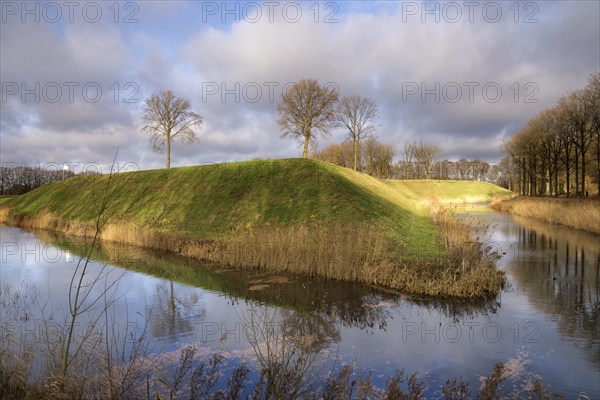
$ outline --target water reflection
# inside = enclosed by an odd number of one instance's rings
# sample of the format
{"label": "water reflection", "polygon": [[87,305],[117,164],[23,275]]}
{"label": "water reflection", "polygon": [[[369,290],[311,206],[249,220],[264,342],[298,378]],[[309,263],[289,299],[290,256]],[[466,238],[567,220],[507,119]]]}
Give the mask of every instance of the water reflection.
{"label": "water reflection", "polygon": [[[248,310],[266,310],[275,316],[283,333],[293,333],[310,351],[329,350],[340,360],[371,371],[375,382],[382,385],[399,367],[411,372],[427,373],[438,382],[462,376],[474,387],[479,387],[478,375],[487,374],[495,363],[513,360],[526,353],[528,365],[557,391],[573,399],[581,390],[598,398],[599,344],[599,238],[584,233],[492,212],[488,209],[474,213],[474,223],[491,227],[488,237],[504,255],[499,266],[506,271],[510,286],[496,298],[464,302],[410,298],[396,292],[351,283],[329,282],[308,277],[272,274],[261,271],[242,271],[203,265],[199,261],[105,242],[93,257],[101,262],[123,267],[130,271],[124,277],[115,317],[124,324],[136,319],[140,326],[147,326],[153,351],[174,355],[174,363],[182,346],[197,343],[206,357],[216,351],[233,360],[249,355],[249,348],[243,332]],[[70,271],[81,253],[81,244],[46,232],[34,232],[38,237],[18,229],[2,228],[2,241],[13,240],[32,250],[34,241],[54,244],[74,257],[69,261],[32,264],[29,254],[15,256],[2,263],[2,281],[19,285],[22,281],[40,288],[49,299],[50,309],[63,305]],[[54,258],[57,249],[51,246],[50,258]]]}
{"label": "water reflection", "polygon": [[572,338],[577,338],[579,346],[585,349],[591,360],[597,362],[600,357],[600,238],[595,235],[554,225],[542,223],[515,216],[514,220],[518,223],[512,226],[519,239],[513,246],[511,260],[508,265],[517,285],[525,287],[530,301],[535,308],[546,314],[551,315],[561,333]]}
{"label": "water reflection", "polygon": [[[311,313],[334,321],[344,327],[354,327],[366,330],[386,330],[392,307],[408,303],[420,306],[432,312],[439,313],[457,320],[495,313],[500,304],[496,298],[456,300],[408,297],[396,291],[377,288],[367,285],[348,282],[328,281],[318,278],[296,275],[282,275],[261,271],[249,271],[223,268],[213,265],[204,265],[199,261],[167,253],[112,243],[102,243],[93,258],[131,270],[190,285],[223,294],[232,302],[245,301],[287,308],[303,314]],[[170,318],[171,326],[178,323],[175,314],[179,312],[174,299],[168,296],[169,289],[164,289],[158,295],[161,318]],[[35,232],[45,240],[76,254],[81,254],[82,243],[48,232]],[[162,329],[168,329],[168,323],[161,323]],[[187,325],[179,328],[186,330],[190,328]]]}
{"label": "water reflection", "polygon": [[201,302],[201,295],[196,292],[184,294],[183,296],[176,296],[174,287],[173,280],[157,285],[155,289],[154,303],[148,308],[149,323],[153,336],[176,341],[178,333],[191,333],[195,331],[198,322],[204,320],[206,316],[206,308],[205,303]]}

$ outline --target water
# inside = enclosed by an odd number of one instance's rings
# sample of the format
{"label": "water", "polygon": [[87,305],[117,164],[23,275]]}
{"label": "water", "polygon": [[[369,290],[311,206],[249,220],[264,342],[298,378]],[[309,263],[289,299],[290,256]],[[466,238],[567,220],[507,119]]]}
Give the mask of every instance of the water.
{"label": "water", "polygon": [[[251,319],[276,315],[279,323],[310,340],[310,347],[327,353],[326,367],[352,362],[357,368],[373,371],[373,383],[381,386],[398,369],[429,375],[429,396],[436,396],[436,388],[448,378],[463,377],[475,390],[480,386],[479,376],[489,374],[496,362],[510,362],[517,373],[523,366],[531,377],[539,376],[557,392],[573,398],[584,391],[590,398],[600,398],[600,242],[595,235],[494,212],[484,206],[467,206],[461,213],[478,226],[489,226],[488,242],[503,254],[498,266],[507,272],[508,286],[497,298],[476,302],[450,303],[411,298],[361,285],[322,281],[310,278],[228,270],[168,255],[127,247],[104,244],[85,276],[90,277],[102,272],[102,284],[95,287],[92,296],[111,299],[108,318],[112,331],[130,339],[124,351],[131,351],[138,338],[144,338],[148,350],[177,359],[178,351],[188,344],[195,344],[203,355],[220,353],[232,360],[252,359],[252,346],[247,342],[245,329]],[[72,274],[82,250],[82,244],[69,242],[45,232],[27,232],[17,228],[1,227],[2,255],[0,282],[6,296],[8,286],[28,294],[29,306],[20,308],[4,301],[0,332],[2,337],[37,337],[48,331],[48,319],[61,328],[67,316],[67,295]],[[83,333],[106,304],[102,301],[95,304],[78,324],[76,331]]]}

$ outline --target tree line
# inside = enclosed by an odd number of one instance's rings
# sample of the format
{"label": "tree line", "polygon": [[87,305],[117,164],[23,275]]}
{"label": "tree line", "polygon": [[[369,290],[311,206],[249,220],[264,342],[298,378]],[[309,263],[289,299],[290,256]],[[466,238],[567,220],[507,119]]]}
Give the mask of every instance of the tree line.
{"label": "tree line", "polygon": [[[357,155],[357,170],[378,178],[406,180],[453,180],[486,181],[507,187],[507,170],[504,164],[493,164],[477,159],[473,160],[463,159],[456,161],[441,158],[441,151],[438,146],[418,141],[405,143],[403,152],[399,161],[393,161],[396,155],[393,146],[379,142],[375,137],[370,137],[359,144]],[[313,152],[312,157],[316,159],[349,168],[353,168],[354,156],[354,145],[352,140],[346,140],[341,143],[329,145],[322,150]]]}
{"label": "tree line", "polygon": [[591,184],[596,185],[600,197],[600,71],[589,76],[587,86],[562,96],[554,106],[544,110],[528,121],[525,127],[504,144],[503,149],[506,156],[503,162],[508,172],[508,188],[523,195],[561,195],[583,197],[588,196]]}
{"label": "tree line", "polygon": [[[590,183],[598,184],[600,173],[600,72],[590,75],[587,87],[562,97],[555,106],[542,112],[530,120],[526,126],[502,146],[506,157],[496,166],[479,160],[442,161],[440,147],[420,141],[404,144],[401,161],[394,163],[394,147],[380,142],[374,136],[379,112],[376,103],[369,98],[354,95],[341,97],[335,87],[322,86],[315,79],[304,79],[291,86],[282,96],[277,106],[282,137],[291,137],[302,145],[302,157],[307,158],[318,136],[327,137],[333,128],[343,128],[347,132],[346,141],[312,153],[312,157],[367,173],[380,178],[415,179],[486,180],[524,194],[586,194]],[[178,138],[186,142],[197,140],[196,129],[203,126],[203,118],[191,110],[189,101],[177,97],[169,90],[150,96],[144,104],[144,126],[141,131],[149,134],[155,151],[167,150],[166,167],[170,167],[170,151],[171,141]]]}
{"label": "tree line", "polygon": [[341,128],[346,130],[346,140],[339,144],[333,144],[320,151],[314,151],[312,157],[317,159],[357,170],[379,178],[400,179],[442,179],[499,181],[503,174],[503,169],[478,160],[461,160],[454,162],[441,159],[441,150],[438,146],[420,141],[405,143],[401,161],[394,163],[395,152],[393,146],[379,142],[374,135],[378,122],[379,111],[375,102],[369,98],[353,95],[340,98],[335,88],[320,86],[316,80],[308,79],[296,83],[283,95],[278,107],[279,117],[278,122],[283,132],[282,137],[291,137],[303,144],[303,158],[309,157],[309,151],[318,134],[328,136],[332,128]]}
{"label": "tree line", "polygon": [[70,170],[62,170],[37,167],[30,167],[8,163],[0,167],[0,195],[18,195],[23,194],[45,184],[58,181],[63,180],[74,175],[74,172]]}
{"label": "tree line", "polygon": [[[511,157],[494,166],[479,160],[460,160],[454,162],[440,159],[441,151],[438,146],[420,141],[404,144],[401,161],[394,163],[395,152],[393,146],[379,142],[374,135],[378,123],[379,111],[375,102],[369,98],[355,95],[341,97],[335,87],[321,86],[316,79],[304,79],[291,86],[282,96],[277,106],[282,137],[290,137],[300,142],[303,148],[302,156],[306,158],[318,135],[327,136],[332,128],[343,128],[346,132],[346,141],[332,145],[320,151],[313,151],[312,157],[363,172],[379,178],[412,179],[487,180],[509,188],[516,187],[527,193],[543,190],[539,182],[540,175],[554,177],[556,184],[550,186],[550,193],[558,187],[559,161],[564,161],[568,194],[570,189],[570,173],[574,167],[576,187],[578,192],[581,171],[581,187],[585,191],[586,157],[593,139],[596,147],[596,160],[600,160],[600,146],[598,138],[598,92],[600,73],[590,76],[590,83],[584,91],[576,92],[561,100],[558,106],[543,113],[531,121],[528,126],[504,146]],[[204,126],[203,117],[193,111],[188,100],[178,97],[169,89],[150,96],[143,104],[143,126],[140,131],[148,135],[154,151],[166,151],[166,169],[171,167],[171,143],[178,139],[187,143],[197,140],[197,131]],[[0,170],[0,194],[22,194],[46,183],[57,181],[74,174],[70,171],[45,170],[40,168],[3,166]],[[538,157],[540,146],[544,151],[544,157]],[[600,163],[596,162],[596,171],[600,171]]]}

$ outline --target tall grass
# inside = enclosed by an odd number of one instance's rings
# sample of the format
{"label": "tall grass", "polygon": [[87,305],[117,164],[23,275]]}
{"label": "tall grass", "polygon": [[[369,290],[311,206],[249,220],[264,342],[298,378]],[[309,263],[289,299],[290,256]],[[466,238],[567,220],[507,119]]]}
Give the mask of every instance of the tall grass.
{"label": "tall grass", "polygon": [[[363,223],[333,224],[311,222],[285,227],[266,227],[256,226],[231,232],[226,240],[201,240],[196,238],[175,236],[170,233],[141,228],[134,225],[107,223],[100,234],[100,239],[160,250],[170,251],[184,256],[213,262],[225,266],[314,276],[328,279],[358,282],[380,286],[410,294],[449,297],[477,297],[495,295],[502,288],[503,274],[495,269],[495,256],[481,243],[474,242],[470,236],[471,228],[461,222],[441,206],[436,206],[431,209],[442,240],[437,246],[421,247],[402,246],[387,232],[375,225]],[[64,221],[46,212],[37,217],[21,217],[18,222],[20,226],[54,230],[70,235],[84,236],[91,235],[94,231],[93,227],[77,221]]]}
{"label": "tall grass", "polygon": [[539,220],[544,222],[558,224],[598,234],[600,234],[600,200],[594,199],[581,199],[559,198],[537,197],[522,196],[507,200],[500,199],[492,203],[492,207],[497,210],[511,213],[525,217]]}
{"label": "tall grass", "polygon": [[[426,392],[443,399],[494,399],[507,397],[545,399],[560,398],[534,374],[527,370],[527,363],[519,358],[496,364],[490,373],[480,377],[480,388],[471,387],[462,377],[448,380],[435,388],[426,375],[415,373],[407,374],[401,369],[386,379],[383,388],[373,385],[371,372],[344,365],[325,372],[319,362],[326,357],[323,347],[313,345],[304,331],[295,329],[295,323],[288,326],[276,316],[277,311],[269,311],[265,308],[250,308],[244,319],[244,338],[252,345],[251,357],[234,366],[228,365],[230,360],[219,354],[202,353],[201,348],[190,343],[171,355],[154,354],[148,351],[132,352],[129,357],[119,359],[104,347],[85,345],[82,336],[73,341],[79,346],[74,363],[77,367],[67,371],[66,375],[51,368],[43,370],[36,368],[36,363],[51,355],[56,343],[47,336],[34,337],[29,333],[22,335],[9,335],[8,340],[0,342],[0,399],[148,399],[280,399],[426,399]],[[15,318],[13,311],[22,311],[34,305],[31,287],[20,290],[4,287],[0,301],[12,311],[6,314]],[[114,336],[108,332],[98,334],[96,340],[101,344],[108,340],[116,347],[122,346],[128,338]]]}
{"label": "tall grass", "polygon": [[430,208],[441,235],[445,252],[443,260],[444,269],[439,269],[431,272],[437,274],[442,282],[454,282],[459,289],[461,297],[476,297],[478,293],[495,294],[502,288],[505,282],[505,273],[496,269],[496,262],[500,256],[493,247],[473,236],[473,228],[463,221],[459,219],[447,208],[434,202]]}
{"label": "tall grass", "polygon": [[10,218],[10,210],[8,207],[2,206],[0,204],[0,224],[5,224],[10,223],[11,219]]}

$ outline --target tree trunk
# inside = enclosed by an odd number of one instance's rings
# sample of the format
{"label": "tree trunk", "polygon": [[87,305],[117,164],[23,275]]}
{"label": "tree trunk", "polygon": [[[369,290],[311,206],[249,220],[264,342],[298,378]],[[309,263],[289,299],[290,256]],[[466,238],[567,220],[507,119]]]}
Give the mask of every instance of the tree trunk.
{"label": "tree trunk", "polygon": [[307,158],[308,156],[308,152],[309,138],[310,138],[309,136],[305,136],[304,144],[303,149],[303,158]]}
{"label": "tree trunk", "polygon": [[558,179],[559,169],[559,164],[558,157],[556,154],[555,157],[554,162],[555,166],[554,183],[555,197],[558,197],[559,195]]}
{"label": "tree trunk", "polygon": [[582,146],[580,150],[581,156],[581,178],[582,176],[581,183],[581,196],[584,197],[586,189],[585,189],[586,167],[586,161],[584,144],[583,139],[584,141],[584,136],[583,138],[584,132],[580,135],[582,136],[581,141],[582,139]]}
{"label": "tree trunk", "polygon": [[170,161],[171,143],[171,139],[169,133],[167,136],[167,153],[166,164],[166,168],[169,169],[170,167]]}
{"label": "tree trunk", "polygon": [[536,195],[537,193],[537,181],[536,177],[537,173],[537,165],[536,167],[537,161],[535,156],[531,162],[530,169],[530,195]]}
{"label": "tree trunk", "polygon": [[358,144],[358,140],[354,140],[354,170],[357,171],[357,154]]}
{"label": "tree trunk", "polygon": [[524,161],[522,164],[521,172],[520,176],[521,175],[521,185],[520,192],[521,190],[521,195],[526,195],[526,169]]}
{"label": "tree trunk", "polygon": [[576,198],[579,197],[579,154],[577,146],[575,146],[575,175],[576,187],[575,185],[576,193]]}
{"label": "tree trunk", "polygon": [[598,187],[598,195],[600,198],[600,134],[597,134],[597,139],[596,141],[597,147],[596,149],[597,159]]}
{"label": "tree trunk", "polygon": [[582,180],[581,183],[581,193],[582,197],[584,197],[586,193],[585,178],[586,180],[586,162],[585,155],[582,151],[581,173]]}
{"label": "tree trunk", "polygon": [[568,156],[567,159],[567,163],[565,164],[566,176],[566,190],[567,198],[571,197],[570,196],[570,166],[571,166]]}

